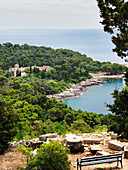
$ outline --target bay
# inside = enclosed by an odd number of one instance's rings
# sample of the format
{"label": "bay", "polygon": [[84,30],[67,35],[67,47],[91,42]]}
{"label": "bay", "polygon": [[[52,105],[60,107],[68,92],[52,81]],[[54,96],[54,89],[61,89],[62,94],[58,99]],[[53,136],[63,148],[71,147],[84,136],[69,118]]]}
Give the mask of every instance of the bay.
{"label": "bay", "polygon": [[96,86],[88,87],[86,92],[82,93],[84,94],[78,97],[70,98],[63,100],[62,101],[67,104],[67,105],[72,107],[72,108],[76,110],[81,109],[83,111],[94,112],[100,114],[100,113],[107,114],[112,112],[108,111],[107,112],[108,108],[106,108],[105,103],[110,104],[112,104],[114,99],[113,99],[111,94],[115,89],[122,90],[122,89],[125,85],[124,79],[110,79],[113,81],[108,81],[104,84],[103,84]]}
{"label": "bay", "polygon": [[47,30],[45,29],[0,29],[0,43],[10,42],[14,44],[19,44],[21,45],[26,43],[30,45],[43,46],[47,46],[56,49],[58,48],[69,49],[80,52],[80,53],[85,54],[89,57],[93,58],[94,60],[105,61],[124,63],[124,61],[115,55],[117,54],[112,52],[112,50],[114,46],[111,41],[111,34],[110,36],[107,32],[106,34],[102,29],[95,29],[75,30],[66,30],[60,29],[62,30],[52,29]]}
{"label": "bay", "polygon": [[[54,30],[48,29],[50,30],[42,29],[0,29],[0,43],[2,44],[8,42],[12,43],[13,44],[18,44],[22,45],[26,43],[30,45],[43,46],[52,47],[50,48],[59,49],[57,48],[69,49],[80,52],[80,53],[85,54],[89,57],[93,58],[95,60],[103,61],[107,61],[121,63],[126,63],[118,57],[117,57],[115,53],[111,52],[114,47],[114,46],[111,41],[111,37],[112,36],[107,33],[106,33],[101,29],[96,29],[74,30]],[[108,112],[104,104],[105,102],[109,104],[110,103],[111,104],[113,100],[112,101],[112,96],[110,95],[116,87],[121,89],[124,85],[124,81],[122,80],[114,80],[114,82],[107,82],[106,84],[92,87],[88,87],[86,92],[81,96],[77,98],[67,99],[63,101],[76,110],[78,109],[96,112],[97,113],[102,113],[107,114]]]}

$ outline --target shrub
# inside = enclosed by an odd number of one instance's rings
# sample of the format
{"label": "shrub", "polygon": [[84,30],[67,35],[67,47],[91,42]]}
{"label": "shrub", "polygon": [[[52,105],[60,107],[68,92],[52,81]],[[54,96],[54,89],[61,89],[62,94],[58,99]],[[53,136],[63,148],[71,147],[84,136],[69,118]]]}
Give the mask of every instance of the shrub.
{"label": "shrub", "polygon": [[69,151],[68,149],[64,148],[62,144],[60,144],[56,141],[52,141],[52,139],[49,144],[43,143],[45,144],[42,144],[41,148],[37,149],[37,156],[32,158],[25,169],[30,170],[38,169],[41,170],[68,170],[72,169],[70,167],[71,162],[68,160],[68,156],[67,151]]}

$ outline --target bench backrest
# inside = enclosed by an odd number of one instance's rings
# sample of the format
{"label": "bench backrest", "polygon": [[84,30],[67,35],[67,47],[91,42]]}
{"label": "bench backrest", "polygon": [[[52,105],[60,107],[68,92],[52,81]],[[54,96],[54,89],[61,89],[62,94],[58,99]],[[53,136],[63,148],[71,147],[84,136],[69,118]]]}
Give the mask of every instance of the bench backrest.
{"label": "bench backrest", "polygon": [[122,151],[121,153],[111,154],[99,156],[88,157],[82,158],[81,159],[80,163],[85,162],[96,161],[108,159],[112,159],[117,158],[117,159],[121,158],[122,160]]}

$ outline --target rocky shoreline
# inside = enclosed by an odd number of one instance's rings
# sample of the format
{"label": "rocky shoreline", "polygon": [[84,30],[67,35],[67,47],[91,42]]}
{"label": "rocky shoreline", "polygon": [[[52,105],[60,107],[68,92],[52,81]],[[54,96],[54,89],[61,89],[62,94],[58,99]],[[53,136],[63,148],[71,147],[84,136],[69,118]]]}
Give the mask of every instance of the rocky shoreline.
{"label": "rocky shoreline", "polygon": [[72,88],[67,89],[64,91],[60,93],[51,95],[47,95],[48,98],[54,98],[58,100],[60,100],[72,97],[77,97],[83,94],[83,92],[85,92],[88,86],[99,85],[99,84],[103,84],[106,82],[102,79],[96,78],[91,78],[93,79],[88,79],[85,81],[79,82],[81,83],[74,84],[70,87]]}
{"label": "rocky shoreline", "polygon": [[87,79],[86,81],[82,81],[82,82],[76,84],[72,84],[71,88],[67,89],[64,91],[60,93],[51,95],[47,95],[48,98],[54,98],[58,100],[61,100],[73,97],[78,97],[84,93],[82,92],[85,92],[87,88],[87,87],[97,85],[106,83],[105,80],[110,79],[116,79],[123,78],[124,75],[123,74],[117,75],[111,75],[109,76],[101,74],[94,74],[92,79]]}

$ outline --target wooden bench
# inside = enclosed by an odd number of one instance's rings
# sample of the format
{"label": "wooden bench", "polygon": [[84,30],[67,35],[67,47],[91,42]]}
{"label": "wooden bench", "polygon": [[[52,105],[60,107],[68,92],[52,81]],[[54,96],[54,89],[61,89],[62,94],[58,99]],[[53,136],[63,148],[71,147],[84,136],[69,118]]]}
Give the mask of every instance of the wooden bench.
{"label": "wooden bench", "polygon": [[122,154],[124,153],[120,152],[122,153],[110,154],[106,155],[98,156],[89,157],[81,158],[80,162],[78,158],[77,161],[77,170],[78,170],[78,167],[80,167],[80,170],[81,170],[81,167],[84,166],[92,165],[97,164],[108,163],[117,162],[117,166],[118,166],[120,161],[121,165],[121,168],[123,168],[122,161]]}

